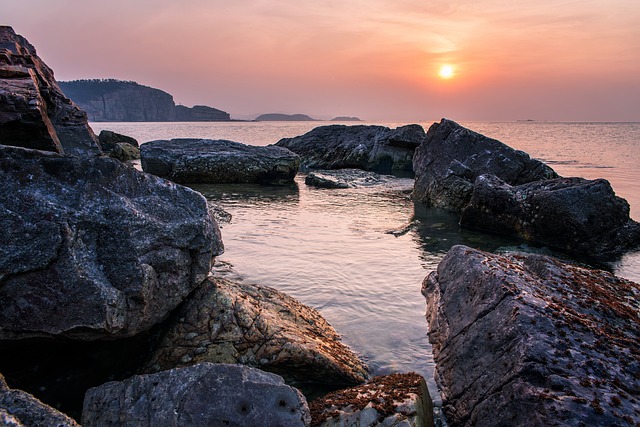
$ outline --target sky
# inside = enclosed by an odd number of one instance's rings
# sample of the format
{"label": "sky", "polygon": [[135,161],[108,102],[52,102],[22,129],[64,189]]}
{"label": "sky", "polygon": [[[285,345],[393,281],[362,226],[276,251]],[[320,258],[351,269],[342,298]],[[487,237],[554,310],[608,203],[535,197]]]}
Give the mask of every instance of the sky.
{"label": "sky", "polygon": [[[303,113],[319,119],[353,115],[368,121],[434,121],[444,117],[461,120],[640,121],[640,0],[538,0],[534,2],[499,0],[163,0],[8,0],[0,2],[0,24],[11,26],[34,45],[40,57],[53,69],[57,80],[112,78],[134,81],[169,92],[181,105],[208,105],[229,112],[233,118],[248,118],[263,113]],[[448,64],[449,75],[441,76],[441,68]]]}

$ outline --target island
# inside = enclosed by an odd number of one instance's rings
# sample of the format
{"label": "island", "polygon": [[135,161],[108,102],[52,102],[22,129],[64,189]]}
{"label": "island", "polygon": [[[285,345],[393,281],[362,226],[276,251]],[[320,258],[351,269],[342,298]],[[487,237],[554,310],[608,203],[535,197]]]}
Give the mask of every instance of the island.
{"label": "island", "polygon": [[254,121],[317,121],[316,119],[312,118],[307,115],[301,114],[292,114],[292,115],[277,113],[266,113],[268,114],[263,114],[255,118]]}
{"label": "island", "polygon": [[343,116],[339,116],[332,119],[331,120],[331,121],[340,122],[358,122],[362,121],[360,118],[356,117]]}

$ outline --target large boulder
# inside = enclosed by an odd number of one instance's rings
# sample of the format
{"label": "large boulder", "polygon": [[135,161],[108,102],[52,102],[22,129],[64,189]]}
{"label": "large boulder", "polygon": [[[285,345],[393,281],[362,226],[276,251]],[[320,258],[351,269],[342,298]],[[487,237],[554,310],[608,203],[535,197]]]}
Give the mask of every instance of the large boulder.
{"label": "large boulder", "polygon": [[23,391],[9,388],[1,374],[0,375],[0,426],[31,427],[44,427],[48,426],[65,427],[76,427],[80,426],[74,420],[55,409],[43,403],[30,394]]}
{"label": "large boulder", "polygon": [[80,158],[21,148],[0,146],[0,181],[3,185],[0,197],[0,339],[8,339],[59,335],[89,340],[130,336],[146,330],[161,320],[204,280],[209,271],[212,258],[223,251],[218,225],[211,219],[204,197],[192,190],[130,168],[113,159],[96,157]]}
{"label": "large boulder", "polygon": [[434,123],[428,130],[425,142],[416,149],[413,164],[415,175],[414,198],[431,206],[454,210],[460,210],[466,205],[471,195],[475,179],[482,174],[492,174],[509,184],[514,185],[559,177],[552,169],[540,161],[530,158],[528,154],[511,148],[500,142],[465,128],[450,120],[442,119],[440,123]]}
{"label": "large boulder", "polygon": [[375,377],[365,384],[347,389],[333,392],[310,402],[310,407],[313,426],[326,427],[359,426],[412,427],[434,427],[433,405],[424,378],[415,373],[406,373]]}
{"label": "large boulder", "polygon": [[24,37],[17,35],[11,27],[0,25],[0,144],[19,146],[74,155],[99,155],[101,151],[96,138],[87,121],[86,113],[79,108],[63,94],[54,77],[53,72],[37,55],[35,49]]}
{"label": "large boulder", "polygon": [[166,178],[178,183],[246,183],[279,184],[292,182],[299,169],[300,159],[296,154],[284,148],[271,146],[267,147],[252,146],[225,140],[195,139],[174,139],[147,142],[141,146],[142,167],[144,171]]}
{"label": "large boulder", "polygon": [[365,366],[353,352],[341,342],[337,333],[316,310],[306,306],[289,296],[268,287],[231,282],[220,278],[209,278],[175,314],[167,331],[163,334],[146,367],[147,373],[204,362],[227,363],[238,363],[253,366],[282,376],[290,384],[307,388],[322,386],[331,388],[362,383],[368,376]]}
{"label": "large boulder", "polygon": [[637,399],[640,394],[640,305],[640,285],[614,276],[607,272],[569,265],[547,256],[531,254],[494,255],[462,246],[454,246],[424,282],[422,291],[427,300],[427,316],[436,365],[436,376],[442,391],[445,413],[451,425],[462,426],[535,426],[634,425],[638,419]]}
{"label": "large boulder", "polygon": [[135,138],[117,133],[112,131],[106,130],[102,130],[98,136],[98,140],[104,152],[112,151],[118,143],[125,143],[137,148],[139,148],[139,143]]}
{"label": "large boulder", "polygon": [[281,139],[276,145],[287,148],[301,156],[303,167],[315,169],[332,169],[355,168],[380,172],[411,172],[413,168],[413,158],[415,149],[422,143],[425,137],[424,129],[420,125],[414,124],[392,129],[380,126],[357,125],[353,126],[341,125],[334,125],[318,127],[303,135],[292,138]]}
{"label": "large boulder", "polygon": [[186,368],[180,368],[149,375],[136,376],[121,382],[110,382],[87,391],[82,416],[82,425],[86,427],[111,425],[126,426],[266,426],[307,426],[310,422],[309,410],[304,396],[297,390],[284,384],[282,378],[250,367],[234,365],[204,363]]}
{"label": "large boulder", "polygon": [[562,178],[540,181],[516,186],[512,186],[491,175],[482,175],[476,179],[469,203],[461,210],[460,225],[499,233],[513,235],[526,240],[540,243],[569,252],[595,257],[617,254],[640,244],[640,224],[630,219],[628,202],[616,196],[608,181],[603,179],[589,180],[578,178]]}

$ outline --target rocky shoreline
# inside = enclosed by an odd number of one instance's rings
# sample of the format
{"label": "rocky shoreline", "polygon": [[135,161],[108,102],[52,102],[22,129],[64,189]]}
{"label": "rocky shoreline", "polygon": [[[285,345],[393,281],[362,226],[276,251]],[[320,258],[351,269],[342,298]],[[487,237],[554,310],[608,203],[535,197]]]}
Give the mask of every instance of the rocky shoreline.
{"label": "rocky shoreline", "polygon": [[[460,225],[544,245],[585,261],[618,256],[640,244],[640,225],[629,218],[629,207],[604,180],[559,177],[551,168],[525,154],[443,118],[426,132],[418,124],[392,129],[376,126],[324,126],[269,147],[250,147],[236,142],[188,139],[147,142],[140,147],[144,173],[125,164],[137,155],[138,141],[108,132],[96,137],[87,123],[86,115],[61,93],[51,70],[37,57],[34,47],[8,27],[0,27],[0,177],[4,183],[0,198],[0,376],[0,424],[5,425],[213,425],[345,425],[428,426],[440,424],[421,376],[411,372],[372,378],[364,362],[340,338],[319,312],[270,287],[231,281],[211,274],[211,266],[224,247],[215,213],[201,194],[179,184],[245,182],[275,185],[290,182],[301,167],[320,170],[309,172],[307,185],[338,189],[374,185],[386,179],[372,172],[415,173],[414,200],[450,210],[460,215]],[[455,245],[422,284],[444,411],[451,426],[497,425],[638,425],[640,418],[640,286],[607,273],[536,254],[514,253],[499,255]]]}

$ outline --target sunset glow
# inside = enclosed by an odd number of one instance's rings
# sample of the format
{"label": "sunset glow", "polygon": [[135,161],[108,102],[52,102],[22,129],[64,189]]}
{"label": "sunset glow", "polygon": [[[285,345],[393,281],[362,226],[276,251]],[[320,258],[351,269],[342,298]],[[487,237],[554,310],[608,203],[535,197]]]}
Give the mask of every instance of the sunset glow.
{"label": "sunset glow", "polygon": [[[0,2],[1,24],[9,25],[35,45],[40,56],[55,70],[57,80],[108,78],[131,80],[167,91],[183,105],[205,104],[230,112],[235,119],[267,112],[302,113],[316,117],[357,116],[367,120],[395,120],[438,119],[444,116],[461,120],[506,119],[640,121],[640,11],[640,2],[625,0],[605,2],[561,2],[546,0],[526,4],[489,0],[434,3],[417,0],[286,1],[250,0],[235,3],[221,0],[141,1],[80,2],[72,0],[25,0]],[[474,70],[462,78],[461,70]]]}

